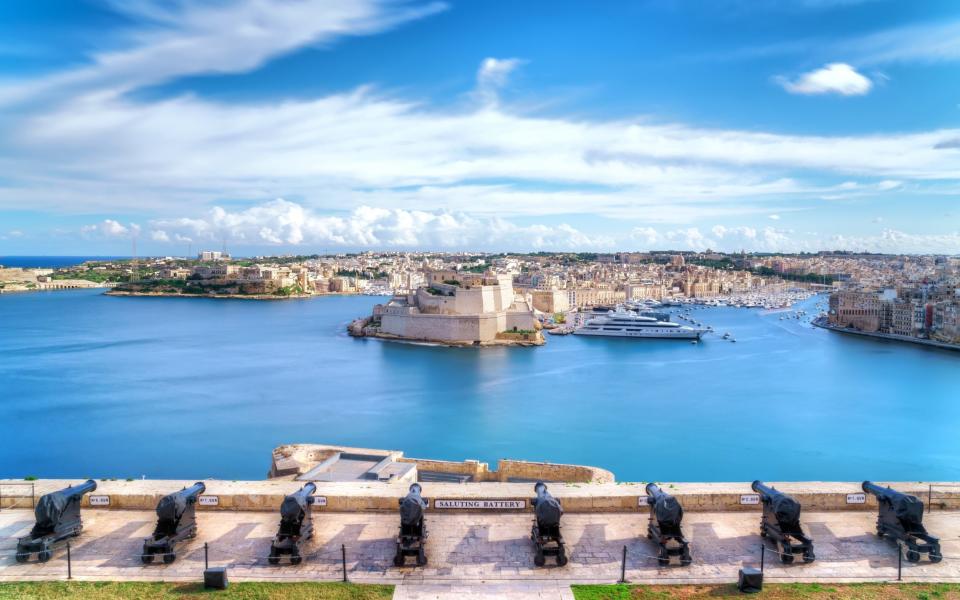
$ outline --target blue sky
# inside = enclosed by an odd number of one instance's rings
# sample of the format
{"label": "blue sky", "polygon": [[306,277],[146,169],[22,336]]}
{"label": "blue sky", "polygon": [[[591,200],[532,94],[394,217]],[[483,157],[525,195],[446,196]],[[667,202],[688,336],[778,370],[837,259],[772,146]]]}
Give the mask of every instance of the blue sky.
{"label": "blue sky", "polygon": [[739,0],[599,2],[352,0],[16,0],[0,6],[0,254],[124,254],[136,239],[140,253],[175,254],[225,244],[236,254],[371,249],[593,250],[706,249],[776,251],[839,249],[960,254],[960,5],[952,1],[836,0]]}

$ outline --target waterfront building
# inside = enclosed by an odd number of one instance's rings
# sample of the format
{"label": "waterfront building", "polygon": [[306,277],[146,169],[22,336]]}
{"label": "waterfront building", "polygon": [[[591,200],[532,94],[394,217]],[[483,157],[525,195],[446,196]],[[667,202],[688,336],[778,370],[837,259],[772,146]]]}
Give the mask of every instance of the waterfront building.
{"label": "waterfront building", "polygon": [[540,328],[530,301],[517,296],[514,291],[511,276],[507,274],[458,272],[451,270],[436,270],[427,273],[428,285],[409,294],[394,296],[388,303],[374,306],[373,319],[379,322],[377,333],[404,339],[458,343],[491,343],[498,339],[498,335],[513,331],[532,332]]}

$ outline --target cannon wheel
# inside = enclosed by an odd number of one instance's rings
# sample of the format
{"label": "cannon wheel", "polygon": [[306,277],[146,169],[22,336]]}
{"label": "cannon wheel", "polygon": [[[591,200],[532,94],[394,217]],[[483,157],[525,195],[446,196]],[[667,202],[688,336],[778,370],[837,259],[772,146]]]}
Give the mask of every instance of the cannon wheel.
{"label": "cannon wheel", "polygon": [[567,564],[568,560],[564,549],[561,547],[557,555],[557,565],[561,567],[565,566]]}
{"label": "cannon wheel", "polygon": [[939,552],[931,552],[928,556],[929,560],[933,563],[938,563],[942,561],[943,557]]}
{"label": "cannon wheel", "polygon": [[910,562],[919,562],[920,558],[920,553],[915,550],[908,550],[906,554],[906,559]]}
{"label": "cannon wheel", "polygon": [[538,548],[535,555],[534,560],[534,564],[538,567],[543,567],[545,564],[545,559],[544,554],[542,550]]}
{"label": "cannon wheel", "polygon": [[269,564],[274,565],[278,565],[280,560],[279,556],[274,552],[272,550],[270,554],[269,554],[267,559]]}
{"label": "cannon wheel", "polygon": [[[295,555],[291,555],[290,561],[292,565],[298,565],[302,563],[302,556],[298,554],[293,554]],[[279,563],[279,558],[277,560]]]}
{"label": "cannon wheel", "polygon": [[394,565],[397,567],[403,567],[405,562],[404,555],[403,556],[399,543],[396,549],[396,553],[394,559]]}
{"label": "cannon wheel", "polygon": [[17,552],[16,555],[16,562],[21,563],[26,563],[29,557],[29,553]]}
{"label": "cannon wheel", "polygon": [[427,557],[425,553],[425,549],[422,545],[418,550],[417,559],[416,561],[418,566],[424,566],[428,563]]}
{"label": "cannon wheel", "polygon": [[163,557],[163,561],[165,564],[169,564],[173,563],[176,559],[176,555],[175,553],[171,551],[172,552],[165,553]]}
{"label": "cannon wheel", "polygon": [[811,563],[815,561],[815,556],[812,550],[807,550],[809,551],[804,552],[803,557],[804,562],[807,563]]}
{"label": "cannon wheel", "polygon": [[154,557],[152,553],[143,553],[145,554],[141,554],[141,561],[145,564],[149,564],[153,563]]}
{"label": "cannon wheel", "polygon": [[52,556],[52,552],[49,550],[43,550],[38,552],[37,556],[39,562],[44,563],[50,560]]}
{"label": "cannon wheel", "polygon": [[681,556],[680,562],[681,566],[688,566],[693,563],[692,562],[692,558],[690,554],[686,553]]}

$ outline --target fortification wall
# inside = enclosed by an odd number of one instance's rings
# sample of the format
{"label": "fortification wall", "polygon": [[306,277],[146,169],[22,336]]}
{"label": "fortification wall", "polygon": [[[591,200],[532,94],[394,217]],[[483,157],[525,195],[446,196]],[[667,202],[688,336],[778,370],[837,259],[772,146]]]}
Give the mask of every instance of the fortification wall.
{"label": "fortification wall", "polygon": [[437,314],[403,315],[383,314],[381,321],[381,332],[409,339],[431,341],[454,342],[488,342],[494,340],[498,332],[506,328],[505,315],[501,313],[463,316]]}
{"label": "fortification wall", "polygon": [[[628,512],[645,511],[645,486],[640,483],[562,484],[550,484],[550,491],[560,499],[567,513]],[[201,505],[200,510],[276,511],[285,495],[296,491],[303,483],[288,480],[248,481],[205,480],[207,488],[204,496],[217,496],[217,505]],[[316,509],[330,511],[396,511],[398,499],[407,493],[407,484],[368,482],[328,483],[318,482],[316,495],[326,498],[326,505]],[[733,483],[661,483],[662,488],[679,499],[686,511],[699,512],[735,511],[760,511],[757,504],[742,504],[743,496],[753,495],[748,482]],[[805,511],[858,510],[876,511],[876,500],[867,494],[863,503],[850,503],[848,495],[862,493],[859,482],[769,482],[802,503]],[[109,497],[109,505],[100,508],[153,510],[161,496],[195,483],[191,480],[137,480],[133,481],[99,481],[95,495]],[[490,500],[527,500],[527,511],[534,487],[528,483],[423,483],[423,494],[427,499]],[[1,480],[2,508],[30,506],[29,488],[9,484],[24,484],[23,480]],[[960,482],[938,482],[935,493],[934,507],[955,507],[960,498]],[[926,502],[929,489],[927,482],[881,482],[900,491],[916,495]],[[83,481],[82,480],[39,480],[33,483],[35,497]],[[90,502],[88,494],[83,500],[86,507]]]}

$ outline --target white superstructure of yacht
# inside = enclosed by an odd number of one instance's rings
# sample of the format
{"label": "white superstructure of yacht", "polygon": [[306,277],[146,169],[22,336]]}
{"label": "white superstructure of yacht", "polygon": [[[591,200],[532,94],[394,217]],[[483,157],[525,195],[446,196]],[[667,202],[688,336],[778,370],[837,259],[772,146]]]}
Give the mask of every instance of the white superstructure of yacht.
{"label": "white superstructure of yacht", "polygon": [[612,337],[625,337],[675,339],[699,339],[707,330],[680,325],[676,323],[638,314],[619,307],[603,315],[594,317],[588,320],[584,325],[572,333],[579,335],[588,335]]}

